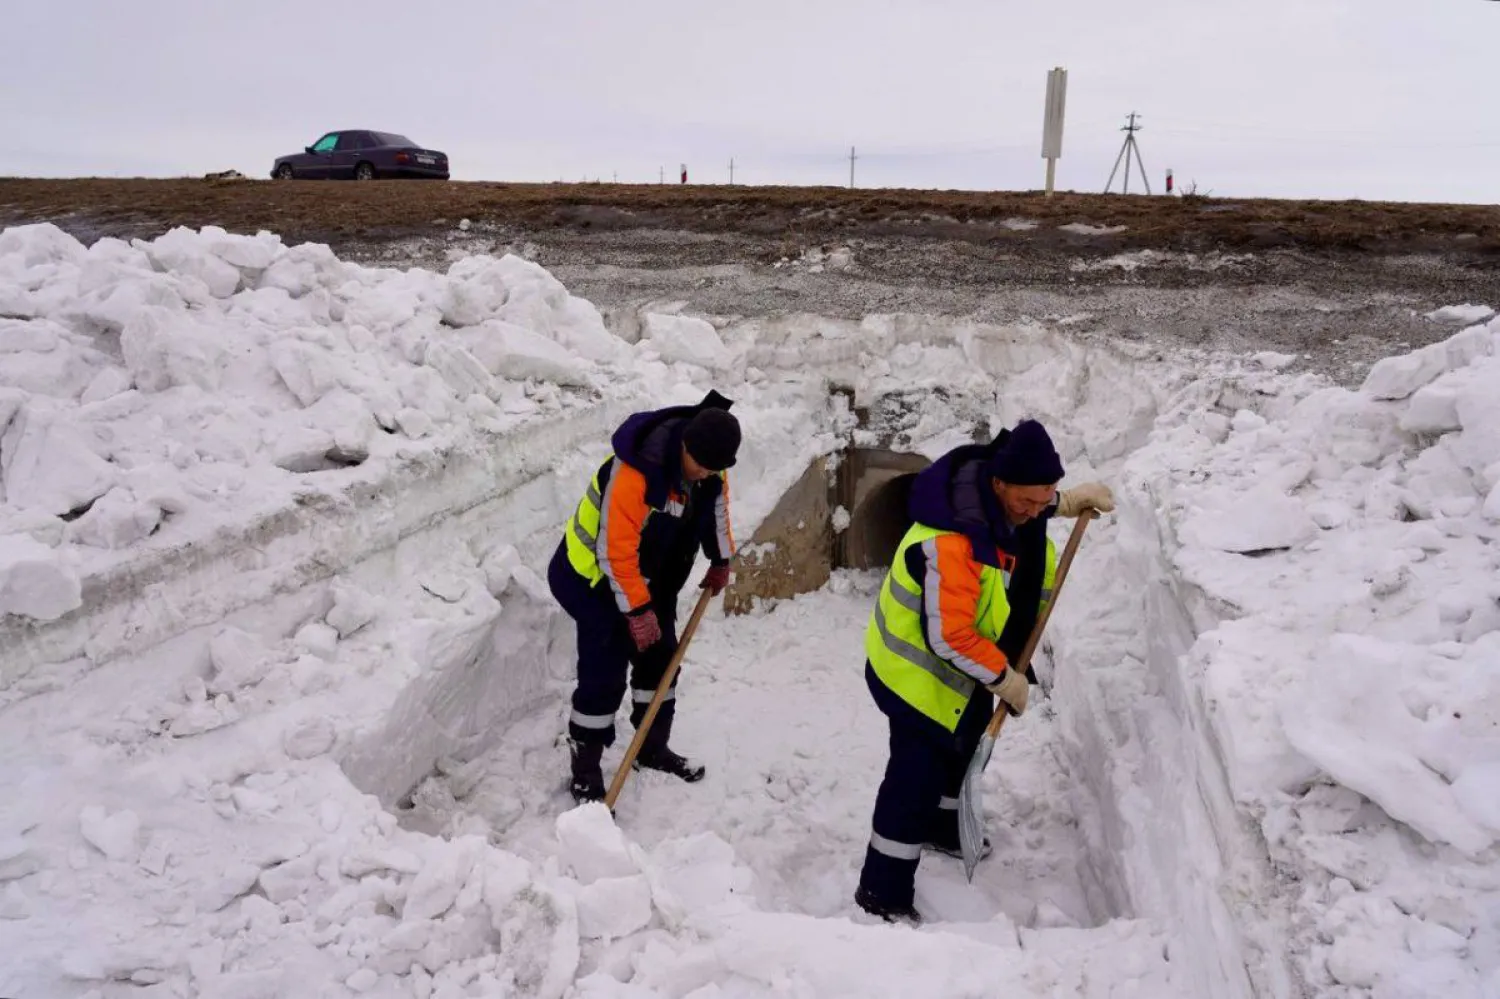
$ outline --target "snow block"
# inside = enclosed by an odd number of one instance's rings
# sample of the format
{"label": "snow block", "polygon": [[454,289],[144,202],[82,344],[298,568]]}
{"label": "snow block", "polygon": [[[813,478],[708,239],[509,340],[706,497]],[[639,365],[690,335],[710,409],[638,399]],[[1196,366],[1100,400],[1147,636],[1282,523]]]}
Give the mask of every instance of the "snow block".
{"label": "snow block", "polygon": [[0,536],[0,615],[15,614],[48,621],[56,619],[82,606],[80,578],[65,563],[58,552],[22,534]]}
{"label": "snow block", "polygon": [[588,384],[589,363],[575,356],[559,344],[532,330],[501,320],[489,320],[456,335],[456,339],[492,374],[516,381],[535,379],[566,386],[583,386]]}
{"label": "snow block", "polygon": [[56,515],[69,514],[87,506],[108,491],[117,481],[117,470],[88,447],[78,430],[63,416],[44,412],[26,404],[12,420],[0,443],[0,474],[3,478],[5,500],[11,505],[23,509],[33,509]]}
{"label": "snow block", "polygon": [[631,855],[629,846],[623,834],[615,824],[608,808],[601,802],[592,802],[574,808],[558,816],[555,826],[564,863],[582,885],[591,885],[602,879],[630,878],[642,872]]}
{"label": "snow block", "polygon": [[1486,327],[1474,326],[1444,341],[1403,355],[1384,358],[1372,367],[1361,387],[1361,392],[1380,400],[1397,400],[1406,398],[1444,373],[1467,365],[1477,358],[1493,354],[1495,337]]}
{"label": "snow block", "polygon": [[645,316],[645,336],[641,343],[655,349],[664,360],[692,364],[712,370],[723,370],[731,362],[731,354],[712,325],[704,320],[690,317],[652,313]]}
{"label": "snow block", "polygon": [[1297,547],[1316,535],[1318,527],[1301,501],[1273,489],[1254,489],[1221,508],[1195,510],[1183,525],[1182,538],[1187,543],[1220,551],[1240,554]]}
{"label": "snow block", "polygon": [[66,535],[73,542],[94,547],[116,550],[125,548],[151,535],[162,521],[162,509],[157,505],[139,500],[131,489],[116,486],[95,502],[85,515],[67,527]]}
{"label": "snow block", "polygon": [[639,875],[600,879],[579,889],[576,897],[578,909],[580,937],[609,940],[625,937],[647,926],[652,918],[652,892],[647,877]]}
{"label": "snow block", "polygon": [[120,340],[123,356],[136,387],[145,392],[160,392],[175,386],[192,385],[210,392],[218,389],[226,356],[220,343],[204,333],[196,322],[187,314],[156,306],[147,306],[138,310],[125,321]]}
{"label": "snow block", "polygon": [[[532,711],[546,694],[552,623],[559,612],[553,604],[514,589],[502,608],[481,592],[469,594],[469,614],[453,620],[425,622],[403,635],[403,646],[415,669],[381,719],[354,739],[341,765],[356,785],[389,807],[429,773],[439,758],[474,759],[495,746],[509,723]],[[335,601],[339,600],[339,584],[335,582]]]}

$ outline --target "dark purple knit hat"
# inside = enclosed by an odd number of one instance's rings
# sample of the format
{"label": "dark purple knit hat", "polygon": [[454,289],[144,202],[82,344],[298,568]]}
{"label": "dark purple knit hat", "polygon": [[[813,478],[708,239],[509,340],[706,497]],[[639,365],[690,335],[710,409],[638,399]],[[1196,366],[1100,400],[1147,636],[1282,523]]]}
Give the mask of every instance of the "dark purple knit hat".
{"label": "dark purple knit hat", "polygon": [[1023,420],[1012,430],[1007,439],[991,459],[989,469],[991,476],[1007,483],[1017,485],[1054,485],[1064,477],[1064,468],[1049,435],[1041,423],[1034,420]]}

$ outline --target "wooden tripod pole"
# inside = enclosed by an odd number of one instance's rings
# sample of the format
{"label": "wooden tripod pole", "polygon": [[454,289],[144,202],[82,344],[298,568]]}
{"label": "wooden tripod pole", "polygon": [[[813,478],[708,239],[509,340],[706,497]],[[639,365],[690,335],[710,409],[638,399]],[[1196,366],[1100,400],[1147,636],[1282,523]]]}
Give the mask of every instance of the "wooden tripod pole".
{"label": "wooden tripod pole", "polygon": [[[1071,564],[1089,522],[1097,516],[1097,511],[1090,508],[1083,511],[1079,515],[1061,556],[1055,576],[1052,595],[1048,605],[1039,616],[1018,659],[1009,667],[1025,673],[1029,667],[1031,658],[1039,644],[1045,626],[1056,605]],[[1008,709],[1004,702],[1000,702],[986,730],[991,739],[998,735],[1008,715]]]}
{"label": "wooden tripod pole", "polygon": [[679,669],[686,650],[695,631],[713,596],[710,590],[704,589],[684,631],[677,647],[629,746],[603,802],[612,810],[633,762],[640,750],[652,724]]}

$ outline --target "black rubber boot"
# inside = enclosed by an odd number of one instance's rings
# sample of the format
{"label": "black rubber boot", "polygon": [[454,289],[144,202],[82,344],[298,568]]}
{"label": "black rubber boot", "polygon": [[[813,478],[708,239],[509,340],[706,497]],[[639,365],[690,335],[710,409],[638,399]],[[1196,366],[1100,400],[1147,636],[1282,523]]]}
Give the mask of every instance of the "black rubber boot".
{"label": "black rubber boot", "polygon": [[604,800],[606,793],[601,767],[602,755],[605,747],[598,744],[581,744],[570,740],[572,776],[570,790],[576,802],[581,803]]}
{"label": "black rubber boot", "polygon": [[860,887],[855,894],[855,902],[863,911],[889,922],[904,922],[914,926],[921,926],[922,918],[913,905],[890,905],[883,903],[864,887]]}
{"label": "black rubber boot", "polygon": [[675,776],[688,783],[697,782],[705,776],[706,770],[704,766],[695,763],[664,747],[643,747],[634,762],[634,767],[661,771]]}

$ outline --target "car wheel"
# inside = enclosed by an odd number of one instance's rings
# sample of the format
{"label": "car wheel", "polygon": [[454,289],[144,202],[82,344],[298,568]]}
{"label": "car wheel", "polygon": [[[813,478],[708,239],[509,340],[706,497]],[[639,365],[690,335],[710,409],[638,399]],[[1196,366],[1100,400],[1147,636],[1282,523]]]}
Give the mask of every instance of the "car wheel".
{"label": "car wheel", "polygon": [[361,162],[356,166],[355,177],[356,180],[373,180],[375,177],[375,171],[373,165],[368,162]]}
{"label": "car wheel", "polygon": [[282,164],[276,171],[275,178],[281,180],[290,180],[294,178],[294,174],[293,169],[290,164]]}

